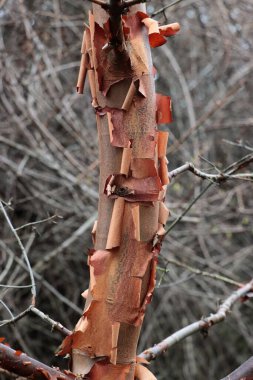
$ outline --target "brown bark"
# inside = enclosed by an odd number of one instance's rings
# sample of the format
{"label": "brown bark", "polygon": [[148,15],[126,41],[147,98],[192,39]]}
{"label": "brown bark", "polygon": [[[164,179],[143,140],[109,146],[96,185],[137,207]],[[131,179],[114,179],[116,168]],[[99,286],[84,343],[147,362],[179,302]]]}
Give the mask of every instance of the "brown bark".
{"label": "brown bark", "polygon": [[64,373],[54,368],[52,368],[28,356],[20,351],[16,351],[12,349],[6,345],[0,343],[0,367],[6,370],[16,374],[24,377],[29,378],[36,380],[71,380],[75,379],[75,375],[67,371]]}
{"label": "brown bark", "polygon": [[[154,379],[153,375],[136,362],[136,350],[141,327],[147,305],[151,300],[154,288],[157,257],[168,213],[163,202],[168,181],[166,155],[168,132],[159,133],[157,129],[157,118],[164,122],[171,121],[170,106],[170,99],[160,97],[157,105],[150,50],[150,36],[142,21],[147,18],[144,5],[133,6],[127,14],[122,16],[116,8],[121,1],[114,1],[113,7],[107,13],[98,5],[94,5],[89,17],[90,27],[86,30],[85,43],[86,51],[81,50],[88,62],[86,68],[82,58],[81,71],[88,74],[93,106],[96,112],[99,141],[100,168],[99,209],[96,231],[93,235],[95,240],[94,249],[90,253],[88,263],[90,267],[90,285],[84,313],[71,336],[66,338],[63,344],[61,354],[72,353],[73,372],[85,374],[91,379],[117,379],[127,380],[147,378]],[[163,108],[162,104],[168,105],[169,100],[169,112]],[[83,88],[82,73],[79,82]],[[158,28],[159,36],[162,31]]]}

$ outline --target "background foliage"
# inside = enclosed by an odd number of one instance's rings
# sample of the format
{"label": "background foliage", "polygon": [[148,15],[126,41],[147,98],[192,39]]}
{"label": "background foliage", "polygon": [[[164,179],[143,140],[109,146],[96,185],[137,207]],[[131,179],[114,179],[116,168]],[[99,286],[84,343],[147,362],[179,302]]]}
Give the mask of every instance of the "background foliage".
{"label": "background foliage", "polygon": [[[87,250],[91,245],[90,230],[96,215],[99,168],[95,119],[90,102],[88,87],[82,97],[74,92],[79,64],[83,22],[87,20],[89,2],[64,0],[1,0],[0,5],[0,51],[1,55],[0,90],[1,127],[0,134],[0,198],[10,204],[8,211],[15,227],[25,226],[18,231],[27,250],[34,269],[39,274],[37,306],[42,310],[71,329],[81,313],[83,302],[80,294],[88,285]],[[181,32],[164,46],[153,51],[154,63],[158,71],[157,91],[173,96],[174,123],[162,128],[170,130],[169,169],[174,169],[189,160],[206,171],[216,172],[216,168],[199,157],[210,160],[217,168],[222,169],[253,149],[252,119],[253,85],[252,79],[253,63],[252,1],[248,0],[184,0],[156,16],[162,23],[178,21],[181,25]],[[140,346],[140,351],[182,327],[216,310],[219,303],[234,289],[231,285],[192,273],[189,269],[167,264],[166,259],[176,259],[198,269],[227,276],[241,282],[250,280],[253,272],[252,249],[252,217],[253,213],[252,182],[234,181],[212,187],[168,235],[163,247],[156,292],[145,321]],[[235,306],[232,316],[225,323],[212,329],[208,336],[196,335],[175,346],[151,365],[158,379],[219,379],[253,354],[252,302]],[[11,345],[50,364],[60,364],[52,357],[62,338],[56,333],[52,333],[42,321],[30,315],[13,325],[0,327],[0,336],[6,336]],[[7,225],[1,215],[0,248],[0,284],[29,284],[29,277],[12,255],[22,256]],[[206,184],[191,174],[183,174],[172,181],[168,192],[167,203],[171,211],[170,223],[174,220]],[[22,311],[30,302],[29,290],[0,288],[1,299],[15,315]],[[164,1],[148,2],[148,11],[152,13],[168,3]],[[7,309],[0,303],[1,320],[9,318]],[[45,222],[23,226],[44,219],[49,219]]]}

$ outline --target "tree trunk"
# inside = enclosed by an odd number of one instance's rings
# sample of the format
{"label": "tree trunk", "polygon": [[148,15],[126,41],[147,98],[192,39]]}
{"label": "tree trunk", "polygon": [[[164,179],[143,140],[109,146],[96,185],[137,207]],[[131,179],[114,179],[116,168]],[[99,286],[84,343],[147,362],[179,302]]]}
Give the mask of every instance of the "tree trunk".
{"label": "tree trunk", "polygon": [[[94,249],[89,252],[90,284],[84,313],[71,336],[67,337],[63,343],[61,354],[71,353],[72,359],[72,372],[79,374],[88,374],[89,379],[154,379],[153,375],[141,365],[136,363],[136,351],[139,335],[147,304],[151,301],[152,294],[154,289],[156,264],[168,211],[163,203],[168,182],[166,152],[168,133],[157,131],[157,121],[164,122],[170,121],[169,97],[160,96],[156,99],[151,56],[149,43],[154,44],[159,39],[165,40],[157,23],[146,15],[144,5],[132,6],[126,15],[122,16],[119,7],[122,1],[115,1],[108,13],[98,5],[93,5],[93,12],[89,16],[89,26],[84,35],[81,66],[77,89],[82,92],[85,76],[87,71],[92,95],[92,105],[96,113],[99,142],[100,169],[99,204],[98,220],[93,230]],[[152,23],[156,26],[155,36],[149,28]]]}

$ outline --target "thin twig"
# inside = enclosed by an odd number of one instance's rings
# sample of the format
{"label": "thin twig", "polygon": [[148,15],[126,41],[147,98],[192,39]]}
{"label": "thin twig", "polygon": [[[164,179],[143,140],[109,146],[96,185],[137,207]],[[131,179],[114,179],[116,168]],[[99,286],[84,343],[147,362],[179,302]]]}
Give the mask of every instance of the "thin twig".
{"label": "thin twig", "polygon": [[205,331],[214,325],[223,321],[224,321],[231,310],[232,306],[240,299],[245,296],[253,289],[253,280],[248,283],[236,291],[225,300],[220,306],[217,313],[213,314],[206,318],[193,323],[179,330],[156,345],[146,350],[139,355],[139,357],[144,359],[150,361],[154,359],[163,352],[177,343],[199,331]]}
{"label": "thin twig", "polygon": [[253,147],[245,144],[242,142],[237,143],[226,139],[222,139],[222,141],[228,144],[235,146],[244,148],[250,151],[253,151]]}
{"label": "thin twig", "polygon": [[170,258],[168,259],[163,257],[163,259],[166,260],[166,269],[168,264],[173,264],[179,267],[186,269],[191,272],[197,275],[201,275],[202,276],[207,277],[233,285],[235,285],[239,287],[242,286],[242,283],[236,281],[228,277],[221,275],[217,273],[211,273],[204,271],[201,270],[197,268],[195,268],[187,264],[182,262],[175,259]]}
{"label": "thin twig", "polygon": [[12,285],[4,284],[0,284],[0,287],[5,288],[21,289],[22,288],[31,288],[32,285],[31,284],[29,285]]}
{"label": "thin twig", "polygon": [[30,309],[31,312],[35,314],[44,321],[51,325],[52,329],[52,330],[56,330],[60,332],[63,336],[71,335],[71,331],[69,330],[60,323],[54,320],[40,310],[33,306],[31,306]]}
{"label": "thin twig", "polygon": [[187,163],[179,168],[178,168],[173,171],[169,173],[169,177],[172,178],[181,173],[187,170],[191,170],[194,174],[199,176],[204,179],[208,179],[212,181],[193,199],[187,207],[175,220],[168,228],[165,233],[164,237],[174,228],[177,223],[179,223],[192,207],[203,195],[215,182],[220,182],[234,177],[236,179],[247,179],[245,175],[248,175],[248,180],[253,173],[249,173],[243,174],[245,178],[241,175],[233,176],[233,172],[234,173],[247,165],[253,161],[253,154],[248,154],[236,162],[228,166],[224,171],[217,175],[210,175],[206,173],[201,172],[200,170],[195,168],[193,164]]}
{"label": "thin twig", "polygon": [[[23,318],[28,314],[31,312],[38,316],[40,318],[44,321],[51,326],[52,330],[56,330],[60,332],[63,336],[71,335],[71,331],[69,330],[65,327],[59,322],[54,320],[37,308],[32,305],[29,306],[29,307],[22,312],[16,316],[14,317],[12,313],[11,312],[12,317],[11,319],[2,321],[0,325],[0,327],[10,324],[12,324],[18,321]],[[1,299],[0,303],[2,303]]]}
{"label": "thin twig", "polygon": [[0,327],[10,324],[14,323],[21,319],[25,316],[30,312],[31,306],[29,306],[29,307],[20,313],[16,316],[12,316],[12,318],[7,320],[3,320],[1,324],[0,323]]}
{"label": "thin twig", "polygon": [[184,173],[185,171],[189,171],[196,175],[197,176],[203,179],[208,179],[217,183],[225,181],[231,179],[248,179],[253,177],[253,173],[245,173],[237,174],[233,175],[234,172],[238,170],[238,165],[240,164],[241,166],[241,160],[243,160],[243,164],[246,165],[252,162],[253,160],[253,153],[252,155],[248,155],[239,161],[233,163],[230,167],[229,173],[224,173],[220,172],[219,174],[209,174],[200,170],[195,167],[193,163],[188,162],[176,169],[168,173],[170,179],[174,178],[178,175]]}
{"label": "thin twig", "polygon": [[33,306],[35,304],[36,294],[36,286],[33,273],[27,254],[23,244],[20,239],[15,229],[12,224],[6,211],[2,202],[1,200],[0,203],[1,210],[10,228],[16,239],[24,257],[29,273],[31,281],[31,292],[33,297],[32,298],[32,302]]}
{"label": "thin twig", "polygon": [[0,299],[0,304],[2,304],[2,305],[7,311],[10,315],[12,319],[11,320],[15,317],[14,316],[10,309],[9,308],[4,301]]}
{"label": "thin twig", "polygon": [[48,221],[53,220],[57,218],[62,218],[62,216],[57,215],[53,215],[49,217],[38,221],[27,223],[23,225],[16,228],[14,229],[17,231],[27,227],[32,226],[39,224],[44,223]]}
{"label": "thin twig", "polygon": [[164,12],[169,8],[181,2],[183,0],[177,0],[163,7],[152,13],[151,17],[153,17],[159,14]]}
{"label": "thin twig", "polygon": [[173,223],[171,223],[167,229],[165,235],[164,233],[164,238],[175,226],[175,225],[179,223],[182,219],[188,212],[192,207],[204,194],[213,184],[211,181],[198,195],[194,198],[183,212],[177,217]]}

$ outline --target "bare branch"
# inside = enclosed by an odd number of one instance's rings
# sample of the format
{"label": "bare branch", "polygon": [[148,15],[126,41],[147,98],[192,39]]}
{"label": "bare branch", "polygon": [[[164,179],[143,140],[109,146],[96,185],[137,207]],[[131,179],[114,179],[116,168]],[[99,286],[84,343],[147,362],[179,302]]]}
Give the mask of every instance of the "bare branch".
{"label": "bare branch", "polygon": [[29,307],[17,315],[15,316],[12,315],[12,318],[7,320],[3,320],[1,324],[0,323],[0,327],[13,323],[14,323],[21,319],[25,316],[30,312],[31,306],[29,306]]}
{"label": "bare branch", "polygon": [[54,320],[40,310],[33,306],[31,306],[30,311],[37,315],[39,317],[46,322],[52,326],[52,330],[56,330],[63,334],[62,335],[66,336],[71,334],[71,331],[69,330],[60,323]]}
{"label": "bare branch", "polygon": [[244,148],[248,150],[253,151],[253,147],[243,143],[244,142],[240,142],[238,143],[225,139],[222,140],[222,141],[228,144],[235,146]]}
{"label": "bare branch", "polygon": [[253,378],[253,356],[245,362],[238,368],[229,375],[222,379],[220,380],[252,380]]}
{"label": "bare branch", "polygon": [[17,231],[27,227],[32,226],[39,224],[44,223],[48,221],[53,220],[57,218],[62,218],[62,216],[56,214],[54,215],[53,215],[47,218],[33,222],[27,223],[23,225],[16,228],[15,230]]}
{"label": "bare branch", "polygon": [[64,373],[54,368],[49,367],[43,363],[38,361],[19,351],[15,351],[6,345],[0,343],[0,366],[4,369],[8,371],[27,378],[30,377],[36,380],[40,380],[45,378],[67,380],[72,380],[76,378],[74,374],[68,373]]}
{"label": "bare branch", "polygon": [[161,8],[154,12],[152,12],[154,13],[150,16],[153,17],[161,13],[163,13],[169,8],[181,2],[183,0],[177,0]]}
{"label": "bare branch", "polygon": [[[0,325],[0,327],[4,326],[5,325],[14,323],[26,316],[27,314],[31,312],[38,316],[40,318],[51,326],[52,330],[56,330],[60,332],[63,336],[71,335],[71,331],[64,327],[61,323],[54,320],[37,308],[32,305],[29,306],[29,307],[15,317],[11,314],[12,318],[8,320],[4,320]],[[1,299],[0,302],[2,303]]]}
{"label": "bare branch", "polygon": [[191,272],[197,275],[201,275],[202,276],[207,277],[233,285],[235,285],[239,287],[242,286],[242,283],[240,283],[228,277],[221,275],[217,273],[210,273],[206,271],[203,271],[197,268],[192,267],[187,264],[172,258],[168,259],[163,257],[163,259],[169,264],[173,264],[179,267],[186,269]]}
{"label": "bare branch", "polygon": [[166,230],[166,233],[162,236],[165,237],[175,226],[175,225],[179,223],[182,219],[188,212],[192,207],[204,194],[213,184],[213,182],[211,182],[195,197],[181,214],[175,219],[173,223],[172,222]]}
{"label": "bare branch", "polygon": [[[253,288],[253,280],[248,283],[236,291],[225,300],[220,306],[216,314],[212,314],[206,318],[193,323],[179,330],[156,345],[146,350],[139,355],[139,357],[144,359],[150,361],[154,359],[159,355],[169,348],[191,335],[199,331],[205,331],[214,325],[221,322],[225,320],[232,307],[237,301],[243,297],[247,296],[247,293],[251,292]],[[239,379],[240,378],[234,378],[234,380]]]}
{"label": "bare branch", "polygon": [[201,172],[200,170],[195,168],[193,164],[187,163],[179,168],[173,171],[168,173],[170,178],[172,178],[179,174],[185,172],[183,171],[189,170],[204,179],[208,179],[212,181],[194,198],[183,212],[176,218],[174,222],[170,224],[165,233],[163,237],[164,237],[174,228],[177,223],[179,223],[192,207],[204,194],[215,182],[219,182],[224,181],[227,179],[236,178],[244,179],[248,179],[252,177],[252,173],[247,173],[235,176],[231,175],[234,173],[243,167],[244,167],[253,161],[253,154],[248,154],[241,159],[227,167],[223,172],[217,175],[210,175],[215,177],[209,178],[209,174]]}
{"label": "bare branch", "polygon": [[203,179],[208,179],[214,182],[220,183],[229,179],[249,179],[253,178],[253,173],[244,173],[232,175],[237,171],[243,166],[244,167],[253,161],[253,154],[249,154],[238,161],[230,165],[226,170],[226,172],[221,172],[218,174],[209,174],[200,170],[195,167],[193,163],[188,162],[176,169],[168,173],[170,179],[174,178],[178,175],[186,171],[190,171],[197,176]]}
{"label": "bare branch", "polygon": [[33,273],[25,248],[18,235],[10,220],[8,215],[6,211],[2,202],[1,200],[0,203],[0,207],[3,214],[10,228],[16,239],[24,257],[29,273],[31,281],[31,292],[33,297],[32,300],[32,304],[35,304],[36,292],[36,287]]}

